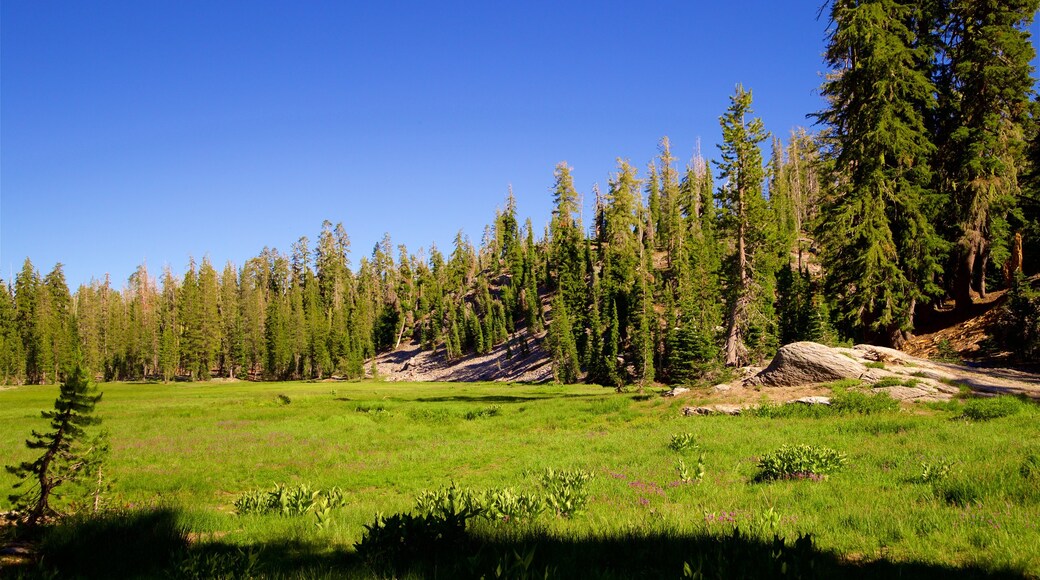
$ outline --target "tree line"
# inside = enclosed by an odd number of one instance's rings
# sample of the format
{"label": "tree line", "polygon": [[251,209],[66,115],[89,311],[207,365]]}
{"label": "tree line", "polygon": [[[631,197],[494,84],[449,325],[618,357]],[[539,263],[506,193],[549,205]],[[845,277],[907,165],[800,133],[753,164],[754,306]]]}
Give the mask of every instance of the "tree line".
{"label": "tree line", "polygon": [[1040,247],[1040,152],[1029,27],[1040,0],[834,0],[830,4],[823,110],[815,114],[819,131],[795,130],[784,144],[754,116],[751,92],[738,87],[720,121],[723,138],[715,161],[697,155],[681,167],[665,137],[642,175],[629,161],[620,159],[604,190],[593,187],[594,210],[589,223],[582,222],[582,198],[574,186],[571,167],[561,162],[553,173],[553,211],[547,227],[537,236],[530,218],[521,226],[511,190],[476,247],[460,230],[447,257],[435,246],[413,253],[385,238],[353,268],[349,238],[342,226],[324,222],[315,244],[302,236],[286,254],[267,248],[238,268],[228,262],[219,273],[206,257],[178,277],[167,267],[157,281],[143,264],[120,289],[105,278],[69,292],[60,264],[42,278],[28,259],[12,284],[0,284],[0,377],[7,382],[53,382],[77,361],[106,379],[243,377],[253,379],[361,377],[369,358],[411,339],[451,360],[506,344],[507,354],[525,353],[536,343],[550,352],[557,381],[613,385],[686,382],[711,378],[727,367],[762,361],[783,344],[798,340],[862,340],[900,346],[914,329],[914,313],[950,298],[964,311],[994,286],[1011,285],[1016,270],[1034,270]]}

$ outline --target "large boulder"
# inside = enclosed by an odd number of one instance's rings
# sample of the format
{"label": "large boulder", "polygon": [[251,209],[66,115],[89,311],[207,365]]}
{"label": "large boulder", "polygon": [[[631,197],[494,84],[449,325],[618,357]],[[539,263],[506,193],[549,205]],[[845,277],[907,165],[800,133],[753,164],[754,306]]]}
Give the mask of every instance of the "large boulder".
{"label": "large boulder", "polygon": [[777,387],[794,386],[822,383],[851,378],[857,379],[862,378],[868,369],[860,362],[824,345],[813,342],[796,342],[781,347],[767,368],[746,380],[744,384],[752,386],[773,386]]}

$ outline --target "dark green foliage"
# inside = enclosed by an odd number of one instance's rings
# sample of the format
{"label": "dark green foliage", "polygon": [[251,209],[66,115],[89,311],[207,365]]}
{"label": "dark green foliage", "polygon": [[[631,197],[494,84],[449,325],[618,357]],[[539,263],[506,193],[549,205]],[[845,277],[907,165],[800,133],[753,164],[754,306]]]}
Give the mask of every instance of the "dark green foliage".
{"label": "dark green foliage", "polygon": [[895,412],[899,410],[899,402],[886,393],[869,394],[857,391],[847,391],[842,393],[836,393],[831,399],[831,408],[837,414],[855,414],[868,415]]}
{"label": "dark green foliage", "polygon": [[782,479],[811,479],[818,480],[841,469],[846,463],[845,455],[832,449],[802,444],[796,446],[784,445],[772,453],[766,455],[759,462],[758,466],[761,471],[758,477],[759,481]]}
{"label": "dark green foliage", "polygon": [[580,371],[578,353],[575,343],[570,319],[562,296],[559,294],[553,299],[552,320],[547,338],[548,347],[553,365],[553,376],[558,383],[571,384],[579,380]]}
{"label": "dark green foliage", "polygon": [[1030,63],[1036,54],[1028,29],[1040,4],[1037,0],[1012,0],[1001,2],[983,2],[972,0],[955,0],[948,3],[949,12],[941,24],[944,28],[946,67],[938,78],[942,97],[942,122],[936,138],[940,145],[939,166],[944,184],[950,192],[949,206],[944,214],[954,222],[946,231],[954,247],[950,276],[953,295],[960,309],[971,306],[971,290],[985,294],[987,264],[992,264],[999,268],[1008,260],[1012,235],[1023,223],[1019,208],[1020,176],[1025,173],[1026,126],[1029,122],[1029,99],[1035,84]]}
{"label": "dark green foliage", "polygon": [[717,201],[720,212],[720,224],[733,241],[733,249],[725,279],[728,290],[726,298],[728,313],[726,319],[726,334],[723,352],[725,364],[737,367],[772,353],[771,318],[773,277],[775,248],[775,226],[762,192],[764,174],[760,144],[767,136],[761,118],[751,118],[752,93],[738,86],[727,112],[720,119],[723,141],[720,145],[721,160],[717,162],[724,185],[718,189]]}
{"label": "dark green foliage", "polygon": [[570,470],[556,470],[549,468],[543,472],[540,481],[543,488],[546,505],[555,512],[557,516],[569,518],[584,510],[589,498],[587,483],[592,478],[592,474],[586,471],[578,469]]}
{"label": "dark green foliage", "polygon": [[825,59],[833,71],[821,90],[831,106],[817,115],[831,130],[829,137],[836,190],[825,203],[818,231],[824,250],[828,293],[836,302],[837,312],[847,331],[898,344],[910,329],[914,304],[937,293],[938,256],[943,246],[930,221],[939,207],[929,187],[932,177],[928,161],[935,148],[925,127],[925,112],[933,108],[935,88],[920,64],[932,60],[929,44],[918,41],[915,22],[920,15],[915,6],[892,0],[836,0],[831,3],[832,26]]}
{"label": "dark green foliage", "polygon": [[794,342],[805,341],[820,342],[823,337],[825,321],[818,305],[819,298],[816,292],[814,282],[807,270],[797,271],[788,263],[780,269],[777,275],[777,295],[776,306],[779,341],[780,346]]}
{"label": "dark green foliage", "polygon": [[972,421],[985,421],[1015,415],[1022,411],[1024,404],[1017,398],[1013,396],[999,396],[995,397],[972,399],[965,403],[961,417]]}
{"label": "dark green foliage", "polygon": [[234,503],[235,512],[240,515],[261,514],[273,514],[290,517],[297,517],[313,512],[346,506],[346,499],[342,490],[337,487],[326,489],[313,489],[307,484],[292,486],[277,484],[271,491],[256,490],[242,494]]}
{"label": "dark green foliage", "polygon": [[1019,274],[1014,280],[1006,301],[1000,308],[998,324],[993,336],[996,343],[1003,349],[1012,353],[1015,358],[1023,362],[1040,360],[1040,290],[1036,288]]}
{"label": "dark green foliage", "polygon": [[42,455],[33,461],[5,467],[8,472],[23,480],[14,486],[29,488],[9,498],[17,507],[26,523],[31,527],[58,513],[55,507],[56,500],[60,499],[58,488],[64,484],[74,482],[93,469],[104,458],[100,455],[108,446],[93,445],[87,439],[86,428],[100,423],[100,419],[93,414],[95,406],[102,396],[89,382],[83,370],[77,365],[61,385],[59,395],[54,404],[54,410],[40,412],[43,418],[49,420],[51,430],[43,433],[33,430],[31,439],[25,442],[29,449],[44,451]]}

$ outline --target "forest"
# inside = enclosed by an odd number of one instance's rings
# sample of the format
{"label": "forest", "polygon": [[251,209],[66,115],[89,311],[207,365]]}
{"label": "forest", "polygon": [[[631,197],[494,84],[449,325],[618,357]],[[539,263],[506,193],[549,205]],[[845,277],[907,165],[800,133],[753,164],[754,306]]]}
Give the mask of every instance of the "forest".
{"label": "forest", "polygon": [[[460,231],[450,250],[396,248],[389,234],[354,264],[348,231],[328,220],[314,240],[302,236],[287,252],[266,248],[240,266],[192,260],[186,272],[151,272],[143,263],[124,284],[104,278],[70,291],[59,263],[42,276],[28,257],[14,279],[0,282],[0,381],[9,384],[54,383],[77,362],[103,380],[236,378],[277,380],[365,376],[367,358],[413,340],[454,360],[507,343],[510,353],[543,347],[552,357],[555,380],[616,386],[707,381],[734,367],[765,361],[783,344],[806,339],[832,344],[852,340],[899,347],[915,329],[915,315],[949,301],[964,312],[994,288],[1018,291],[1018,334],[1009,338],[1023,353],[1040,352],[1039,299],[1023,280],[1040,267],[1040,112],[1031,62],[1036,56],[1029,30],[1040,0],[988,2],[863,2],[836,0],[830,4],[822,110],[809,115],[813,130],[795,129],[780,139],[755,116],[751,89],[738,86],[719,120],[723,137],[714,158],[676,159],[666,137],[643,170],[621,158],[604,191],[577,192],[568,163],[560,162],[551,175],[553,211],[546,227],[521,218],[511,190],[476,244]],[[593,213],[584,221],[583,199],[595,200]]]}

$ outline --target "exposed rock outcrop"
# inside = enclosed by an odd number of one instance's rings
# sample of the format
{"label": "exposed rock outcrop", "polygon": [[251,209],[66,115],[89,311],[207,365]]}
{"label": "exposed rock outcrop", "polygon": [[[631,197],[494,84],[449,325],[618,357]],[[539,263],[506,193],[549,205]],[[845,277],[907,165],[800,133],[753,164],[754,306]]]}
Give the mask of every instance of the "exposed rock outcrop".
{"label": "exposed rock outcrop", "polygon": [[767,368],[746,380],[745,384],[751,386],[767,386],[774,387],[795,386],[836,381],[850,378],[859,379],[863,377],[868,369],[858,360],[835,349],[813,342],[796,342],[781,347]]}

